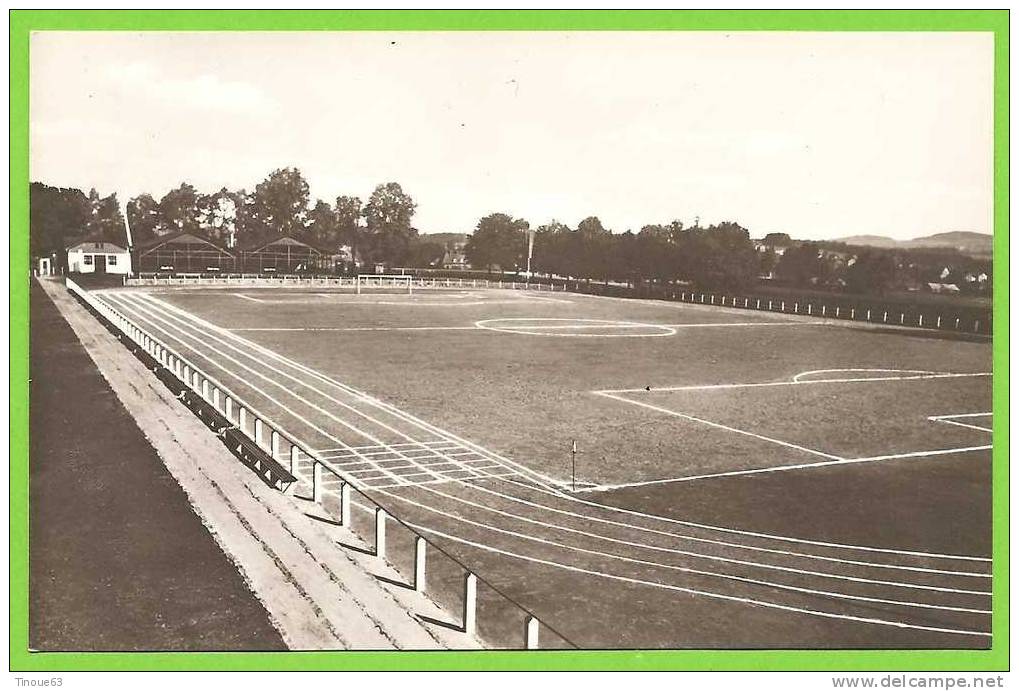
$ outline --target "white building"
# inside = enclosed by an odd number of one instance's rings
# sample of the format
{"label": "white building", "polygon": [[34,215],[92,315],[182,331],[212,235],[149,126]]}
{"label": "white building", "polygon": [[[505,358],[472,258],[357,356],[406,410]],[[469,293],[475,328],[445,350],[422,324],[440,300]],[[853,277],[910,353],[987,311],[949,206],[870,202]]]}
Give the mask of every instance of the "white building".
{"label": "white building", "polygon": [[67,248],[67,261],[68,271],[72,273],[101,273],[129,275],[131,271],[131,256],[129,250],[117,244],[100,240],[85,240]]}

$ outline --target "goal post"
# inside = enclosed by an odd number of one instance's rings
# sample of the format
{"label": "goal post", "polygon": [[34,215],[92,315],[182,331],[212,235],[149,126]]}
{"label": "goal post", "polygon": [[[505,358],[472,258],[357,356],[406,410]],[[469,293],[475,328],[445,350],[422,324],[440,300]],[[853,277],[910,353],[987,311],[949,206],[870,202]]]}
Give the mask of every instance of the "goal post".
{"label": "goal post", "polygon": [[358,274],[356,278],[356,293],[361,294],[364,289],[397,289],[408,294],[412,294],[414,277],[410,275],[386,274]]}

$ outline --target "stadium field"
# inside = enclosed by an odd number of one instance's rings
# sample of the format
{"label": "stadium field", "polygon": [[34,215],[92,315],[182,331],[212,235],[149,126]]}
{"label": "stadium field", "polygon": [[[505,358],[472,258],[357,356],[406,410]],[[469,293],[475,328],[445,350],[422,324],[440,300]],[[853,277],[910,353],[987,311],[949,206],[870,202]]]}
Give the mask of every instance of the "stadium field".
{"label": "stadium field", "polygon": [[[356,488],[462,560],[549,625],[541,645],[595,648],[724,647],[990,647],[990,345],[810,318],[687,304],[602,298],[572,294],[488,289],[370,292],[224,287],[106,289],[95,294],[228,387],[300,443],[337,467]],[[498,597],[480,591],[479,628],[486,640],[507,646],[517,639],[524,620]],[[428,593],[456,612],[461,574],[437,565],[429,575]],[[393,533],[387,554],[398,568],[408,569],[413,552],[410,534]],[[311,459],[302,457],[299,496],[307,496]],[[353,519],[370,535],[371,513],[358,510]]]}

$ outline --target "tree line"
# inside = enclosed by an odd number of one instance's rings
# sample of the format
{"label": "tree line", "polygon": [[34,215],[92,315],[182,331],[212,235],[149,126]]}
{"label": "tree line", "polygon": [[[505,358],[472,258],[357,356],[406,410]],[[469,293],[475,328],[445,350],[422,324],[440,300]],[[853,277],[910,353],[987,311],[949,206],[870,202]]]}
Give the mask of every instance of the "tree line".
{"label": "tree line", "polygon": [[[147,192],[129,200],[125,206],[134,244],[141,245],[178,231],[198,234],[228,247],[256,245],[283,236],[300,240],[329,253],[338,253],[341,247],[349,247],[354,260],[366,264],[429,264],[442,258],[444,247],[420,238],[412,220],[417,206],[412,197],[396,182],[379,184],[365,202],[355,196],[338,196],[333,203],[318,199],[312,205],[308,183],[296,167],[274,170],[251,191],[222,189],[209,193],[200,192],[186,181],[157,199]],[[55,188],[33,182],[31,192],[33,254],[44,255],[59,252],[82,237],[98,234],[111,240],[123,237],[124,220],[115,194],[103,198],[93,189],[87,197],[80,190]]]}
{"label": "tree line", "polygon": [[[747,229],[734,222],[724,222],[702,228],[699,223],[687,228],[681,221],[644,226],[639,232],[612,233],[595,215],[584,219],[574,228],[555,220],[535,228],[531,270],[538,273],[563,277],[625,282],[638,285],[646,281],[665,283],[688,281],[708,289],[743,289],[753,284],[759,276],[760,258]],[[468,262],[475,268],[518,270],[526,269],[528,222],[504,213],[494,213],[481,219],[464,248]]]}
{"label": "tree line", "polygon": [[[557,220],[532,228],[528,221],[507,213],[491,213],[480,219],[463,248],[468,262],[475,269],[523,272],[527,267],[528,239],[533,236],[532,272],[549,276],[630,283],[691,284],[706,290],[747,290],[763,276],[788,286],[870,293],[920,286],[923,282],[954,282],[967,292],[988,292],[990,264],[952,250],[859,248],[830,243],[796,242],[783,233],[772,233],[756,244],[748,230],[732,220],[703,227],[698,221],[688,227],[680,220],[644,226],[637,232],[612,233],[596,215],[584,218],[573,228]],[[144,193],[127,201],[126,211],[136,246],[169,234],[184,231],[198,234],[229,247],[256,245],[281,236],[293,237],[332,254],[348,246],[353,260],[361,265],[429,267],[440,263],[448,247],[419,233],[413,224],[417,203],[396,181],[377,185],[364,203],[359,197],[340,195],[331,203],[317,198],[312,205],[308,183],[297,168],[275,169],[251,191],[222,189],[204,194],[185,181],[158,199]],[[58,254],[82,237],[98,234],[111,240],[123,238],[124,219],[116,196],[31,183],[31,249],[34,256]]]}

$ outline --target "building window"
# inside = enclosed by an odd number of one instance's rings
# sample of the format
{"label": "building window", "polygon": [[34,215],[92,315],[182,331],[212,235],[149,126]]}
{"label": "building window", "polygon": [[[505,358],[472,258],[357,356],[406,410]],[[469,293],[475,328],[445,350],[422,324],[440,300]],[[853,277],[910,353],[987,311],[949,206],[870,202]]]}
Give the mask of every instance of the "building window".
{"label": "building window", "polygon": [[108,255],[107,260],[108,265],[112,266],[117,264],[117,259],[116,255]]}
{"label": "building window", "polygon": [[84,265],[89,266],[93,265],[93,256],[91,255],[85,254],[87,255],[83,255],[83,259]]}

